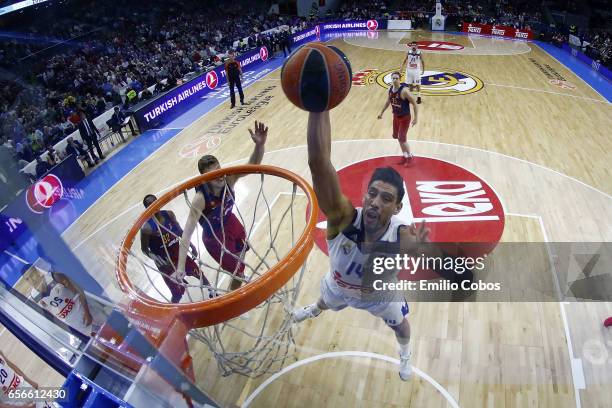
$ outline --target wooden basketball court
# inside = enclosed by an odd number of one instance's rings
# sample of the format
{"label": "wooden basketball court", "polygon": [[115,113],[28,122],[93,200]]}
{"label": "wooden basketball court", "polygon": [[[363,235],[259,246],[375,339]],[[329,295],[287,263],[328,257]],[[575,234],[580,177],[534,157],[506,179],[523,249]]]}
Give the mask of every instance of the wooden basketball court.
{"label": "wooden basketball court", "polygon": [[[391,136],[391,113],[376,120],[387,96],[384,77],[400,66],[408,40],[444,42],[460,45],[463,49],[424,50],[425,70],[430,72],[430,92],[425,86],[418,123],[408,134],[413,154],[457,164],[486,180],[502,200],[506,223],[501,242],[603,242],[612,240],[612,174],[610,168],[612,106],[589,85],[533,43],[427,32],[377,32],[375,36],[351,36],[330,41],[347,55],[357,78],[347,99],[331,113],[333,142],[331,155],[337,169],[373,157],[398,155],[401,151]],[[397,374],[397,346],[393,332],[380,320],[360,310],[329,311],[300,325],[296,335],[296,355],[279,375],[250,379],[240,376],[221,377],[214,360],[203,344],[190,339],[197,384],[222,406],[286,407],[337,406],[389,407],[607,407],[612,399],[612,333],[601,326],[602,319],[612,313],[612,303],[558,303],[554,294],[568,292],[553,281],[555,275],[531,278],[518,259],[508,260],[509,271],[522,279],[516,286],[536,285],[539,279],[551,290],[551,301],[450,303],[410,302],[414,375],[409,382],[401,382]],[[178,153],[206,133],[220,138],[220,145],[211,152],[226,166],[245,163],[253,147],[247,130],[257,119],[270,127],[264,163],[286,168],[310,180],[305,143],[307,114],[291,105],[281,91],[278,69],[244,90],[249,105],[232,111],[226,102],[181,131],[115,185],[64,234],[64,239],[115,300],[120,296],[114,273],[115,253],[127,229],[142,210],[142,198],[149,193],[160,194],[181,181],[197,175],[197,157],[185,158]],[[327,256],[315,246],[308,260],[304,281],[297,304],[308,304],[318,299],[320,278],[327,272]],[[245,181],[238,182],[236,196],[254,194],[253,186]],[[176,210],[183,223],[188,212],[186,208]],[[258,322],[257,314],[242,325]],[[475,84],[468,90],[460,87],[467,82]]]}

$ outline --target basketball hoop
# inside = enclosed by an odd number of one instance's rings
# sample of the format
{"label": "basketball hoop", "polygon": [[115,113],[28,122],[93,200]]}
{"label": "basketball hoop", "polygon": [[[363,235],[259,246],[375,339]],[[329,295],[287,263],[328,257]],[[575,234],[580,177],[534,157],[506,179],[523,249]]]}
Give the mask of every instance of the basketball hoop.
{"label": "basketball hoop", "polygon": [[[189,331],[190,337],[207,344],[224,376],[233,373],[254,376],[280,369],[293,345],[291,313],[300,288],[306,260],[312,247],[318,207],[314,191],[302,177],[282,168],[260,165],[243,165],[220,169],[196,177],[180,184],[161,196],[140,215],[128,231],[119,250],[116,265],[116,276],[122,290],[130,297],[130,307],[150,322],[179,319]],[[180,225],[184,225],[191,206],[191,199],[196,193],[192,190],[201,184],[221,179],[227,184],[227,176],[242,175],[233,189],[224,188],[220,214],[226,214],[224,207],[226,193],[233,201],[233,212],[244,228],[248,249],[236,254],[225,248],[225,227],[221,221],[222,227],[217,239],[223,246],[223,253],[233,257],[245,265],[245,277],[238,277],[225,270],[209,256],[201,240],[201,226],[197,227],[191,242],[197,242],[197,255],[192,257],[199,267],[199,283],[195,277],[172,278],[185,289],[180,303],[171,303],[166,293],[168,289],[161,278],[167,278],[157,265],[138,249],[132,247],[141,228],[152,220],[159,230],[174,240],[182,238],[158,222],[155,214],[163,210],[173,210]],[[228,291],[224,277],[240,280],[243,284],[239,289]],[[163,332],[149,333],[154,339],[171,335]],[[235,319],[251,310],[249,320]],[[306,217],[298,217],[298,207],[303,207]],[[242,337],[239,348],[234,344],[238,336]],[[211,223],[205,214],[200,214],[206,222]],[[203,275],[209,280],[208,284],[204,283]],[[147,322],[138,327],[149,327]],[[271,201],[270,194],[277,194]]]}

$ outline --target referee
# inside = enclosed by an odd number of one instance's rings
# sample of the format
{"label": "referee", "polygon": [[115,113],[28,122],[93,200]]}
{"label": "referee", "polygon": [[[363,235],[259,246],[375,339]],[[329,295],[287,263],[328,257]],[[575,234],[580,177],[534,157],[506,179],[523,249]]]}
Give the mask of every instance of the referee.
{"label": "referee", "polygon": [[234,87],[237,87],[240,98],[241,104],[245,106],[244,97],[241,81],[242,77],[242,71],[239,62],[235,60],[235,55],[234,51],[229,51],[228,55],[229,57],[225,64],[225,70],[230,89],[231,108],[235,108],[235,96]]}

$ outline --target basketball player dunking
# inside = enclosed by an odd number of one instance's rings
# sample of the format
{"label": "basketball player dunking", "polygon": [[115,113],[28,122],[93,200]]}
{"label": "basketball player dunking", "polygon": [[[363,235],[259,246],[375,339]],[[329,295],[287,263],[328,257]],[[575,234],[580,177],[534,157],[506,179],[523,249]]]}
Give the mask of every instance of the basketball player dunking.
{"label": "basketball player dunking", "polygon": [[[171,293],[171,303],[178,303],[182,297],[185,291],[185,287],[180,283],[185,283],[182,279],[178,282],[174,276],[177,269],[179,254],[179,240],[183,233],[182,229],[176,218],[175,214],[171,211],[162,210],[155,213],[153,218],[149,219],[143,226],[140,231],[141,243],[141,249],[149,258],[153,259]],[[187,256],[186,260],[185,271],[186,275],[201,279],[203,284],[209,285],[209,282],[199,269],[195,261],[191,258]],[[143,202],[144,207],[147,208],[158,198],[150,194],[144,197]],[[196,247],[191,244],[192,254],[197,257]]]}
{"label": "basketball player dunking", "polygon": [[[378,115],[378,119],[381,119],[388,106],[392,105],[393,121],[393,132],[392,137],[398,140],[403,156],[400,164],[408,165],[412,159],[412,155],[407,140],[407,133],[412,121],[413,126],[417,124],[418,108],[414,100],[407,90],[407,85],[400,82],[401,77],[399,72],[392,72],[392,84],[389,90],[388,98],[380,114]],[[410,112],[410,105],[412,105],[414,114],[412,119]]]}
{"label": "basketball player dunking", "polygon": [[400,349],[400,364],[399,375],[402,380],[408,380],[412,372],[409,347],[410,335],[410,325],[405,317],[408,313],[408,306],[407,302],[363,300],[362,291],[368,289],[363,283],[362,278],[363,273],[350,273],[356,270],[363,270],[369,256],[368,247],[380,242],[399,243],[401,248],[412,248],[419,243],[427,240],[428,231],[423,224],[418,228],[404,225],[396,216],[402,208],[402,198],[405,193],[402,178],[393,168],[379,168],[374,171],[364,195],[362,208],[354,208],[350,201],[342,193],[337,174],[330,160],[331,146],[331,133],[329,111],[321,113],[310,113],[307,133],[308,157],[314,188],[320,207],[327,217],[327,241],[329,250],[330,270],[321,281],[321,293],[318,302],[293,311],[294,321],[299,322],[319,315],[321,311],[329,309],[337,311],[349,306],[368,311],[372,314],[382,318],[389,327],[394,330]]}
{"label": "basketball player dunking", "polygon": [[424,73],[424,62],[421,51],[418,48],[417,41],[412,41],[409,45],[409,50],[401,66],[400,73],[406,65],[406,82],[409,86],[412,93],[416,89],[417,93],[417,104],[421,104],[421,77]]}
{"label": "basketball player dunking", "polygon": [[[237,180],[246,174],[238,174],[219,178],[196,187],[196,194],[191,206],[190,213],[182,237],[179,255],[179,265],[184,265],[187,249],[197,221],[201,226],[203,243],[209,253],[219,264],[224,271],[243,279],[245,266],[243,262],[245,252],[249,249],[246,240],[246,233],[243,225],[232,211],[234,204],[234,187]],[[254,130],[249,129],[251,138],[256,145],[249,159],[248,164],[260,164],[263,158],[268,129],[264,124],[256,121]],[[201,174],[220,169],[219,159],[211,155],[204,155],[198,162],[198,169]],[[241,286],[241,280],[233,279],[230,285],[230,290],[235,290]],[[181,269],[178,274],[184,274]]]}

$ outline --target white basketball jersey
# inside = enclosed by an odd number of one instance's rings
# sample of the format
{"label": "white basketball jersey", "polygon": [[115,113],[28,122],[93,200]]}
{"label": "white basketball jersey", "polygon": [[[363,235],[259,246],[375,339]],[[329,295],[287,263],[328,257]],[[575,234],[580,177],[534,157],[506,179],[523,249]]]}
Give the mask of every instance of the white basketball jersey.
{"label": "white basketball jersey", "polygon": [[421,51],[417,49],[417,50],[413,52],[411,48],[408,52],[407,70],[408,69],[416,70],[418,69],[420,70],[422,66],[421,63]]}
{"label": "white basketball jersey", "polygon": [[[333,239],[327,240],[330,263],[330,270],[326,277],[329,283],[334,284],[344,293],[350,296],[360,297],[362,290],[371,290],[371,287],[362,286],[363,266],[370,256],[369,254],[363,254],[360,249],[361,242],[365,233],[362,229],[362,208],[357,208],[355,218],[350,226],[340,233]],[[398,242],[399,238],[399,228],[406,224],[393,215],[386,231],[378,242]]]}
{"label": "white basketball jersey", "polygon": [[0,383],[1,389],[0,398],[0,402],[5,405],[21,405],[21,403],[17,403],[13,398],[12,400],[8,398],[8,394],[11,389],[24,388],[31,388],[31,385],[26,382],[21,376],[17,375],[13,369],[0,357]]}
{"label": "white basketball jersey", "polygon": [[60,284],[55,284],[51,290],[49,295],[39,301],[40,305],[46,310],[53,314],[54,316],[68,325],[84,334],[90,334],[90,327],[85,326],[83,322],[84,311],[80,296],[64,286]]}

